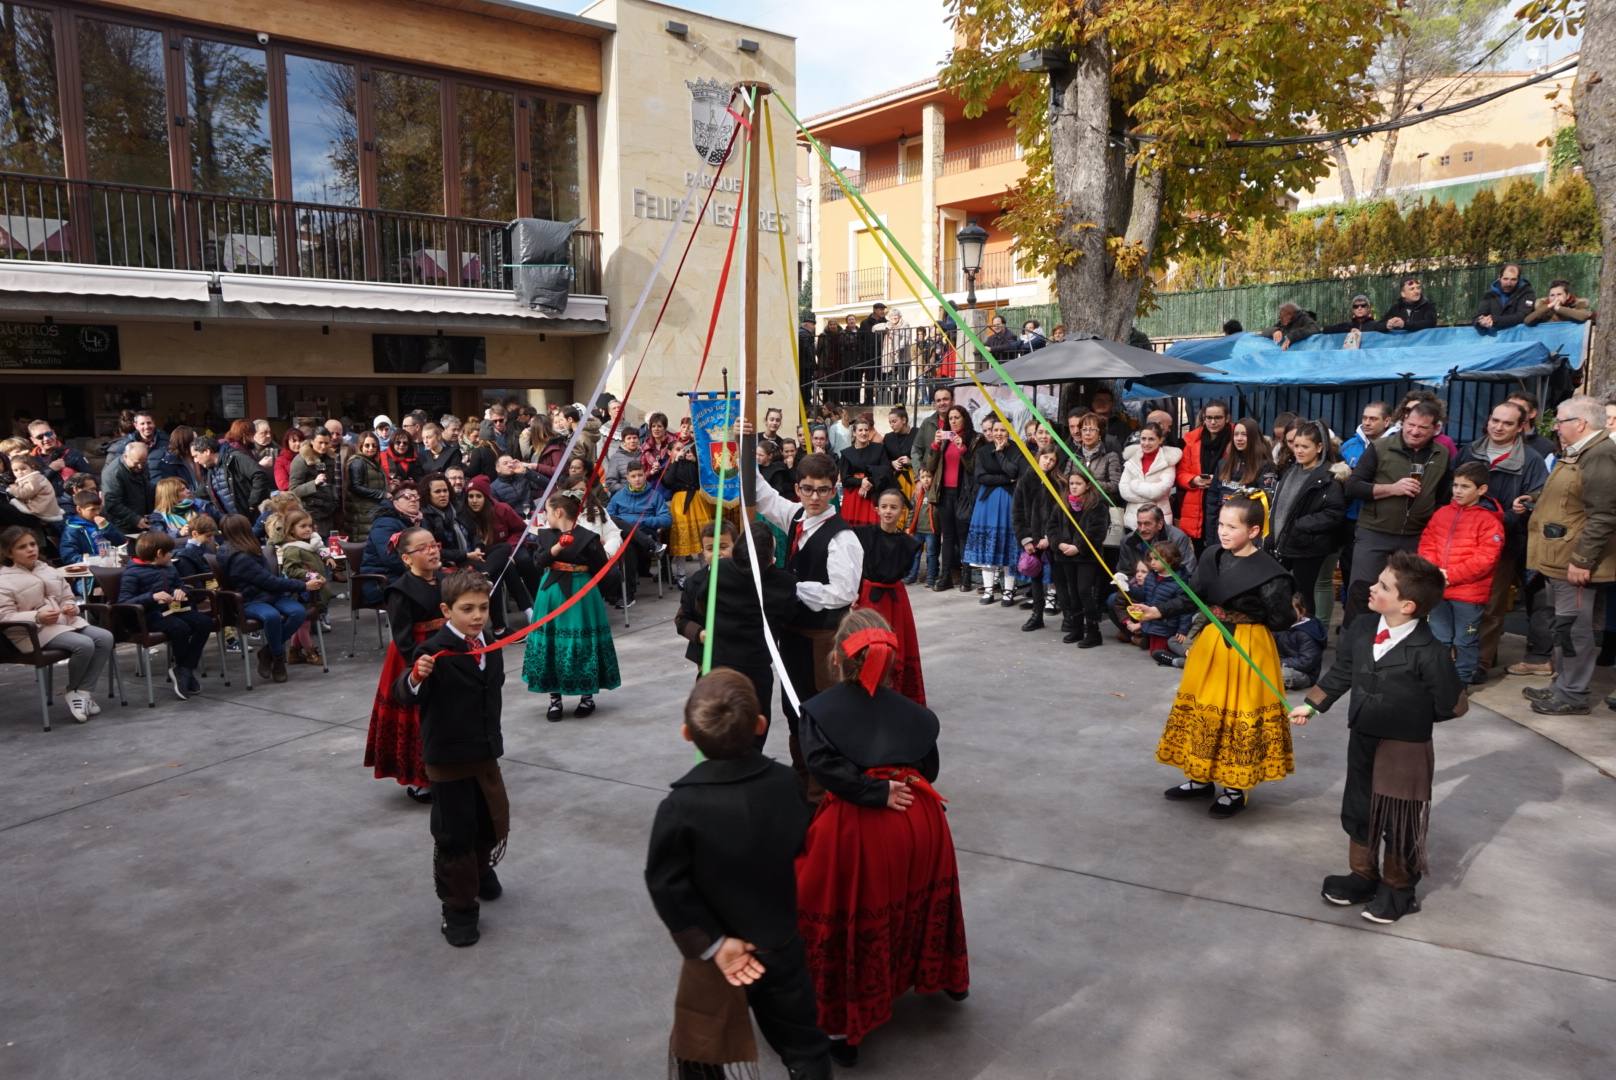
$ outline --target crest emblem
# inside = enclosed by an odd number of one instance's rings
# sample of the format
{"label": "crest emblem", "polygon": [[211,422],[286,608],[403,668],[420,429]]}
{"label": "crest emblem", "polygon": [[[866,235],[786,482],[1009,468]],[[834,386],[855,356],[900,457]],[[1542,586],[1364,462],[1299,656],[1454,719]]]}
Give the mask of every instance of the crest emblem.
{"label": "crest emblem", "polygon": [[691,96],[692,143],[697,153],[708,165],[717,166],[725,161],[736,120],[728,110],[732,87],[715,79],[686,80]]}

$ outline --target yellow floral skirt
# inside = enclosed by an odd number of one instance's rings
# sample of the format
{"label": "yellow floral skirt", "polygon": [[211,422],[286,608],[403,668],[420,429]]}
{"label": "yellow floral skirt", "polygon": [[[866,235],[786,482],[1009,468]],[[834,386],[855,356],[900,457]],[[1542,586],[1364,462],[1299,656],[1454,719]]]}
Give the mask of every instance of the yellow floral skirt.
{"label": "yellow floral skirt", "polygon": [[[675,557],[692,557],[700,555],[702,548],[701,536],[712,534],[716,501],[705,492],[700,490],[693,492],[677,492],[670,499],[672,525],[668,542],[670,554]],[[739,505],[735,504],[726,508],[726,517],[739,529]]]}
{"label": "yellow floral skirt", "polygon": [[[1288,709],[1212,626],[1198,635],[1186,658],[1185,672],[1156,751],[1157,761],[1179,768],[1191,781],[1216,783],[1245,790],[1265,781],[1280,780],[1295,770]],[[1281,663],[1272,633],[1262,625],[1242,623],[1231,626],[1234,637],[1275,686],[1282,686]]]}

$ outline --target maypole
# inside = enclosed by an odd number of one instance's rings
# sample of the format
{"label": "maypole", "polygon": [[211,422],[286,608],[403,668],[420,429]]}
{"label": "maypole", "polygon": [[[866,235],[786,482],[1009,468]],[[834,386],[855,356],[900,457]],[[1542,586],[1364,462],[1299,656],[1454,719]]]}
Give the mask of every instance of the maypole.
{"label": "maypole", "polygon": [[[760,230],[759,216],[762,148],[757,145],[764,129],[761,121],[765,98],[771,93],[771,86],[763,82],[741,82],[740,87],[750,101],[749,116],[739,121],[749,126],[748,139],[751,151],[746,160],[747,170],[745,199],[737,212],[744,214],[743,312],[741,405],[744,424],[740,441],[739,464],[743,487],[756,472],[757,378],[760,363],[759,342],[759,268]],[[742,502],[748,507],[744,524],[749,524],[752,513],[749,497]]]}

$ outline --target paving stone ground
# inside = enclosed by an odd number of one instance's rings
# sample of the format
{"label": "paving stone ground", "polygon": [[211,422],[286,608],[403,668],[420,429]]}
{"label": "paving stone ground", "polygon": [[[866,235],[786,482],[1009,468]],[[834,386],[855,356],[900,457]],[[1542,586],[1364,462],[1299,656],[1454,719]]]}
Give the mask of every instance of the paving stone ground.
{"label": "paving stone ground", "polygon": [[[640,874],[653,807],[693,758],[675,728],[693,672],[671,627],[673,599],[637,604],[632,629],[617,638],[626,680],[591,719],[550,724],[513,673],[506,696],[507,777],[514,813],[503,900],[484,906],[482,944],[460,951],[441,942],[430,879],[427,813],[360,765],[379,656],[361,631],[359,655],[250,692],[209,677],[202,697],[146,708],[127,652],[121,659],[132,703],[77,726],[57,704],[54,732],[40,733],[27,675],[0,668],[0,912],[0,1076],[22,1080],[473,1077],[617,1078],[662,1076],[677,956],[646,897]],[[979,607],[972,596],[914,593],[929,696],[943,723],[941,782],[958,846],[974,982],[968,1003],[910,997],[865,1045],[859,1076],[1019,1078],[1592,1078],[1616,1075],[1616,782],[1593,762],[1616,730],[1616,712],[1541,734],[1516,722],[1519,679],[1483,692],[1469,716],[1438,728],[1431,872],[1421,914],[1384,929],[1319,900],[1318,879],[1343,867],[1346,843],[1337,818],[1346,740],[1344,707],[1296,733],[1297,774],[1256,791],[1251,811],[1227,823],[1160,796],[1176,776],[1152,757],[1176,678],[1114,640],[1088,653],[1060,644],[1057,633],[1019,634],[1022,613]],[[336,642],[348,641],[346,612],[338,612]]]}

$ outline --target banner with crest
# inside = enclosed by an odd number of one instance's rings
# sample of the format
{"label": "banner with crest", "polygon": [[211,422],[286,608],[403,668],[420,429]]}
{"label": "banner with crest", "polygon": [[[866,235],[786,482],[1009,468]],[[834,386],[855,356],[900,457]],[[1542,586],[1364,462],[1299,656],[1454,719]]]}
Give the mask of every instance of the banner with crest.
{"label": "banner with crest", "polygon": [[[690,395],[690,406],[696,442],[696,451],[702,489],[710,496],[726,503],[734,502],[739,496],[739,464],[741,411],[738,392],[703,392]],[[724,474],[722,493],[719,485],[721,469]]]}

